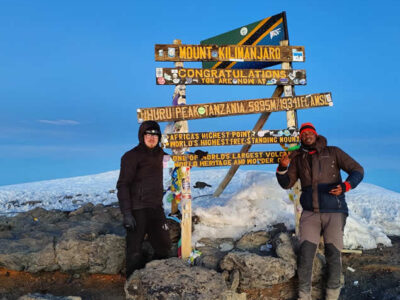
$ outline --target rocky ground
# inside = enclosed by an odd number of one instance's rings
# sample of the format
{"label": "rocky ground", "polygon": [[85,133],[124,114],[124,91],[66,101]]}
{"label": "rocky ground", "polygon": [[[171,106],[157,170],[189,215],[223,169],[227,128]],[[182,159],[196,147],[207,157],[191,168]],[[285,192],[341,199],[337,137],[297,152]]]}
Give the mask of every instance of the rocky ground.
{"label": "rocky ground", "polygon": [[[341,299],[359,299],[400,300],[400,237],[390,237],[393,247],[379,247],[376,249],[364,251],[362,255],[354,254],[347,254],[343,255],[343,260],[345,279],[346,283],[341,295]],[[354,272],[350,271],[348,267],[354,269]]]}
{"label": "rocky ground", "polygon": [[[68,274],[57,272],[45,272],[33,274],[32,273],[12,271],[0,268],[0,300],[11,300],[23,295],[34,292],[47,293],[60,296],[75,295],[87,300],[114,300],[125,299],[124,286],[125,278],[120,275]],[[400,237],[391,237],[393,247],[381,248],[365,251],[361,254],[343,254],[343,260],[345,283],[340,299],[345,300],[371,299],[388,300],[400,300]],[[291,282],[260,291],[248,291],[248,299],[262,299],[275,298],[280,293],[279,289],[293,289],[296,283],[292,280]],[[353,272],[346,267],[353,268]]]}
{"label": "rocky ground", "polygon": [[34,273],[11,271],[0,267],[0,300],[14,300],[23,295],[31,293],[51,294],[58,296],[79,296],[83,299],[92,300],[114,300],[125,299],[125,293],[123,287],[126,279],[120,275],[94,275],[86,274],[80,275],[68,274],[57,272],[48,272]]}
{"label": "rocky ground", "polygon": [[[124,279],[124,233],[121,223],[121,216],[117,207],[88,204],[73,212],[48,211],[41,209],[35,209],[12,218],[0,218],[0,300],[13,300],[30,293],[38,293],[59,296],[79,296],[75,299],[113,299],[125,299]],[[249,232],[237,241],[228,238],[222,239],[205,238],[199,241],[198,249],[203,253],[195,262],[196,267],[190,268],[174,257],[165,261],[154,261],[131,278],[126,291],[132,290],[135,295],[153,295],[155,299],[169,299],[168,295],[177,294],[178,300],[183,293],[191,293],[196,296],[189,299],[211,299],[219,289],[219,295],[224,295],[222,299],[244,299],[242,292],[246,293],[249,300],[263,299],[278,300],[295,298],[296,282],[295,271],[296,265],[295,240],[282,224],[276,224],[268,231]],[[340,299],[367,299],[400,300],[400,237],[391,237],[393,246],[364,251],[360,254],[343,254],[343,268],[345,283]],[[323,259],[316,259],[315,271],[316,287],[322,282],[320,279],[323,273]],[[175,244],[179,238],[179,224],[170,223],[170,237]],[[171,252],[171,257],[177,256],[175,247]],[[59,298],[40,298],[54,300]],[[318,287],[314,290],[318,295]]]}

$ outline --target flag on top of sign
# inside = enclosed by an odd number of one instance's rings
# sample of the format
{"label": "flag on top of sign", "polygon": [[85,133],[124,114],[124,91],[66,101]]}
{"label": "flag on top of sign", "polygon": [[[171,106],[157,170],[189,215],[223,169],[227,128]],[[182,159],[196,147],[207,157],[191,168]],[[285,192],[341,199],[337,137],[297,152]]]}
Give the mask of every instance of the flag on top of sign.
{"label": "flag on top of sign", "polygon": [[[280,41],[289,39],[288,34],[286,17],[286,13],[283,12],[278,14],[250,24],[246,25],[225,33],[204,40],[199,43],[202,45],[279,45]],[[203,62],[201,67],[206,68],[247,69],[260,69],[272,66],[281,63],[279,62],[235,62],[228,61],[224,62]]]}

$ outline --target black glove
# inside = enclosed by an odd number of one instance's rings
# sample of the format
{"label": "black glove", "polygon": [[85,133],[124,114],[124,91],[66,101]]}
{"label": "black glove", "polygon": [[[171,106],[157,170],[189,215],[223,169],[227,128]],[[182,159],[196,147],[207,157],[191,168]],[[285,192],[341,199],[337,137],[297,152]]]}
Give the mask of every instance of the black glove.
{"label": "black glove", "polygon": [[128,212],[130,213],[124,213],[123,218],[123,225],[127,230],[134,231],[134,230],[136,226],[136,222],[132,214],[132,213]]}

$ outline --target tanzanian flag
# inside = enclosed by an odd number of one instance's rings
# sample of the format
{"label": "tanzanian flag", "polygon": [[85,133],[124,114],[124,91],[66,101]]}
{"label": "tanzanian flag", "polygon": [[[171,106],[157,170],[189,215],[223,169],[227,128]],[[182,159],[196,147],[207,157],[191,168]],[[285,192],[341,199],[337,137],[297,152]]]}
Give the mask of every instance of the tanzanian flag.
{"label": "tanzanian flag", "polygon": [[[249,24],[211,38],[209,38],[200,42],[201,45],[280,45],[280,41],[285,40],[289,40],[287,28],[286,13],[282,11],[282,13],[266,18],[260,21]],[[203,62],[201,67],[206,68],[247,69],[260,69],[279,64],[281,62],[233,62],[227,61],[225,62]]]}

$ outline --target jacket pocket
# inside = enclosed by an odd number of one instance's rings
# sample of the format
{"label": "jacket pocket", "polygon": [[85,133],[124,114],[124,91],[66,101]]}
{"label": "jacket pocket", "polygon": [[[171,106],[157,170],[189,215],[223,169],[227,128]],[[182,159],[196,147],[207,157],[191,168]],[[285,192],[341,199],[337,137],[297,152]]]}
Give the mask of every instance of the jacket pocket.
{"label": "jacket pocket", "polygon": [[303,209],[305,210],[312,211],[313,209],[313,207],[312,202],[313,204],[312,197],[312,190],[311,186],[309,187],[302,188],[302,191],[300,199],[300,203]]}
{"label": "jacket pocket", "polygon": [[319,192],[319,199],[320,209],[322,210],[326,209],[331,210],[341,210],[343,207],[344,195],[340,195],[338,196],[330,194],[327,192]]}

